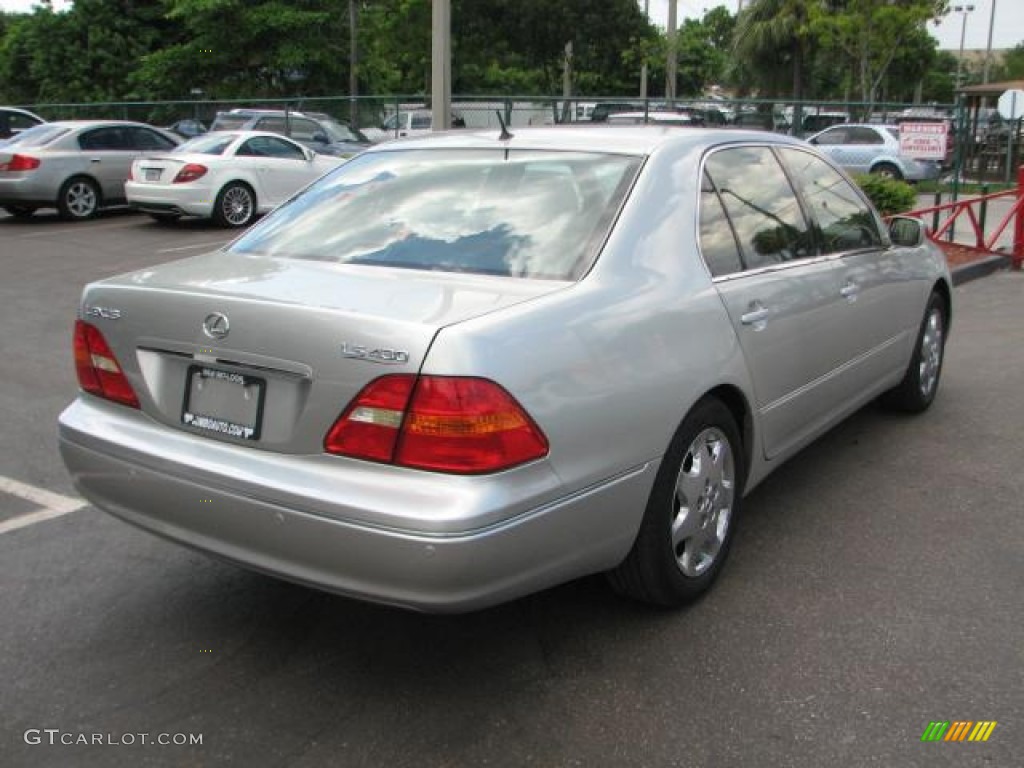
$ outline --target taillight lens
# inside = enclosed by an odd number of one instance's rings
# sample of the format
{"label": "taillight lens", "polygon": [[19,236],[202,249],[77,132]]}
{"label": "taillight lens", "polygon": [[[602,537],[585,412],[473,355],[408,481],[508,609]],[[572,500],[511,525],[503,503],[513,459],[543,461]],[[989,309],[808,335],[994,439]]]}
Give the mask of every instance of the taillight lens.
{"label": "taillight lens", "polygon": [[42,164],[39,158],[25,155],[15,154],[5,163],[0,163],[0,171],[29,171],[37,169]]}
{"label": "taillight lens", "polygon": [[331,453],[414,468],[461,474],[475,474],[499,471],[542,457],[549,451],[546,437],[514,398],[496,383],[482,378],[394,375],[380,378],[365,387],[333,426],[325,441],[325,449]]}
{"label": "taillight lens", "polygon": [[102,334],[97,328],[78,319],[75,325],[73,346],[76,369],[79,383],[83,390],[97,396],[139,409],[139,401]]}
{"label": "taillight lens", "polygon": [[207,173],[208,169],[204,165],[193,163],[188,163],[182,167],[171,183],[187,183],[199,179]]}

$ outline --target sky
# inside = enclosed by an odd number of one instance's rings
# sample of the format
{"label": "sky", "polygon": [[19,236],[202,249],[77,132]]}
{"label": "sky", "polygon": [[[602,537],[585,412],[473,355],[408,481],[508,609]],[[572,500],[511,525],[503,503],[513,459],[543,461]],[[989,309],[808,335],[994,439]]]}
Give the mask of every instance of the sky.
{"label": "sky", "polygon": [[[996,49],[1011,48],[1024,41],[1024,2],[1020,0],[953,0],[952,5],[973,5],[975,11],[965,14],[952,13],[936,25],[929,25],[929,31],[938,39],[940,48],[955,51],[959,49],[961,32],[964,31],[964,49],[986,49],[993,6],[995,5],[994,30],[992,46]],[[701,18],[705,11],[718,5],[724,5],[735,14],[740,0],[678,0],[678,11],[679,23],[685,18]],[[652,20],[661,27],[667,26],[668,0],[648,0]],[[0,9],[8,11],[28,11],[34,4],[36,0],[0,0]],[[71,4],[66,0],[55,0],[55,9]]]}

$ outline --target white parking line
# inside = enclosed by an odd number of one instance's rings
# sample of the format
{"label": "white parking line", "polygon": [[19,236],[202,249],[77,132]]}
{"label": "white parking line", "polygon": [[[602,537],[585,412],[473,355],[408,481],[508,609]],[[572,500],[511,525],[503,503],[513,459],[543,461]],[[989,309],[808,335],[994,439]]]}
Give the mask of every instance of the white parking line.
{"label": "white parking line", "polygon": [[227,240],[221,241],[200,243],[184,246],[160,249],[156,253],[171,253],[222,245],[231,241]]}
{"label": "white parking line", "polygon": [[43,230],[26,234],[16,235],[14,239],[30,239],[42,237],[53,236],[69,233],[84,233],[110,229],[123,229],[138,222],[135,220],[126,220],[122,221],[111,222],[104,224],[90,224],[82,222],[72,226],[60,227],[49,227]]}
{"label": "white parking line", "polygon": [[0,491],[26,500],[44,508],[36,512],[16,517],[0,523],[0,535],[40,522],[62,516],[88,506],[87,501],[58,494],[28,485],[12,479],[0,476]]}

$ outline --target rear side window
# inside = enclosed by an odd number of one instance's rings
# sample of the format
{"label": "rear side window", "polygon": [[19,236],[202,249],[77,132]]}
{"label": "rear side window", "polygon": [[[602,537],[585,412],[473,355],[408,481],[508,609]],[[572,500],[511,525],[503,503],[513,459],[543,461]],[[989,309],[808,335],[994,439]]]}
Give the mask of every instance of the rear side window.
{"label": "rear side window", "polygon": [[308,259],[347,264],[563,280],[576,279],[590,267],[641,164],[640,157],[555,151],[512,151],[496,148],[477,150],[411,150],[368,153],[354,159],[322,179],[233,244],[232,252],[283,258]]}
{"label": "rear side window", "polygon": [[755,269],[814,255],[814,240],[795,193],[774,154],[766,147],[738,147],[717,151],[707,159],[706,169],[717,191],[738,239],[746,269]]}
{"label": "rear side window", "polygon": [[142,150],[172,150],[177,145],[169,139],[162,135],[154,131],[144,128],[129,128],[135,148]]}
{"label": "rear side window", "polygon": [[726,215],[720,199],[708,175],[704,173],[702,177],[700,208],[700,245],[702,254],[712,275],[717,277],[742,271],[742,264],[734,233]]}
{"label": "rear side window", "polygon": [[19,147],[38,147],[45,146],[68,133],[69,129],[65,127],[57,126],[46,124],[42,124],[21,132],[11,139],[10,144],[17,143]]}
{"label": "rear side window", "polygon": [[827,163],[808,152],[787,148],[780,151],[795,183],[798,187],[820,233],[820,238],[825,254],[880,246],[882,241],[874,214],[868,205],[849,182]]}
{"label": "rear side window", "polygon": [[105,127],[84,132],[79,138],[80,149],[93,151],[130,150],[135,148],[126,133],[125,129],[121,127]]}

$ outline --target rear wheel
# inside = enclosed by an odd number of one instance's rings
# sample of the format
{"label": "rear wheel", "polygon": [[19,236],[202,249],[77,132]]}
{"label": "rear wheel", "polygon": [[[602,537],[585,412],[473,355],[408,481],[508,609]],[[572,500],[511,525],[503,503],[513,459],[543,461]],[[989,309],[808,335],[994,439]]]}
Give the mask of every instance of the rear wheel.
{"label": "rear wheel", "polygon": [[902,180],[903,176],[898,167],[890,163],[880,163],[871,169],[871,174],[878,176],[882,178],[897,180]]}
{"label": "rear wheel", "polygon": [[249,186],[240,182],[232,182],[222,188],[215,201],[213,213],[214,220],[221,226],[235,228],[247,226],[256,218],[256,199],[255,194]]}
{"label": "rear wheel", "polygon": [[729,551],[740,506],[745,467],[739,430],[730,411],[718,399],[706,399],[697,404],[677,430],[661,465],[634,545],[627,557],[608,577],[612,585],[619,593],[644,601],[667,606],[681,605],[696,599],[708,589],[720,571]]}
{"label": "rear wheel", "polygon": [[883,395],[883,405],[910,413],[919,413],[930,407],[937,393],[942,367],[948,314],[945,300],[940,294],[933,292],[928,301],[917,339],[914,352],[903,379],[896,387]]}
{"label": "rear wheel", "polygon": [[23,219],[31,218],[34,214],[36,209],[30,206],[23,206],[12,205],[8,206],[3,206],[7,213],[16,218]]}
{"label": "rear wheel", "polygon": [[61,217],[70,220],[83,220],[91,218],[98,212],[101,202],[100,192],[96,183],[90,179],[83,177],[74,177],[63,184],[58,195],[57,207]]}

